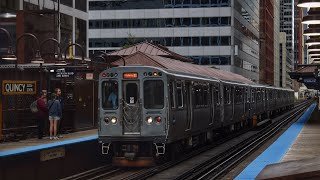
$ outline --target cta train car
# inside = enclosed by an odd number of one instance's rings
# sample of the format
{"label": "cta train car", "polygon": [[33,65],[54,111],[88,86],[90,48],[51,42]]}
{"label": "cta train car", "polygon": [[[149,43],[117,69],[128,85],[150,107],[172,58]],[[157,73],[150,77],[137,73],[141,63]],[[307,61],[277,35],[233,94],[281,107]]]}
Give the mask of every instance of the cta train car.
{"label": "cta train car", "polygon": [[259,120],[280,110],[293,107],[294,94],[292,90],[277,88],[266,86],[221,80],[213,76],[205,76],[198,74],[177,71],[148,66],[137,65],[135,66],[122,66],[108,69],[101,73],[99,79],[99,141],[102,145],[102,154],[112,154],[114,165],[129,166],[147,166],[154,165],[159,158],[178,152],[183,149],[190,148],[211,141],[218,130],[230,131],[237,130],[245,126],[252,125],[252,119],[255,115]]}

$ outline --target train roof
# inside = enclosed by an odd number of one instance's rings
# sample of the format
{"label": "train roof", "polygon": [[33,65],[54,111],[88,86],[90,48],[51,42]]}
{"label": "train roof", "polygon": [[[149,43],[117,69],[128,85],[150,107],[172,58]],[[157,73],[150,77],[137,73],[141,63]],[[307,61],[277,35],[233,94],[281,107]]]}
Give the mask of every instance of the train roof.
{"label": "train roof", "polygon": [[[153,66],[157,67],[162,68],[169,71],[176,72],[191,74],[199,76],[204,76],[204,77],[216,79],[231,82],[249,84],[255,84],[255,83],[248,79],[240,75],[230,72],[217,69],[204,66],[187,63],[180,61],[164,57],[151,55],[141,52],[137,52],[133,54],[124,58],[126,63],[131,65],[136,64],[142,64],[148,66]],[[114,65],[119,66],[123,65],[123,61],[120,59],[112,63]]]}

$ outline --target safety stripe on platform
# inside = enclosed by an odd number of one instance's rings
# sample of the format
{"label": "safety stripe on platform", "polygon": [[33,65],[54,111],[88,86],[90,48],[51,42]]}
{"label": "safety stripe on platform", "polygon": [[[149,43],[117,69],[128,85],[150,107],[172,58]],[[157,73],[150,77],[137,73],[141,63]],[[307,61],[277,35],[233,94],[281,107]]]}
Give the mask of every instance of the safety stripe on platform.
{"label": "safety stripe on platform", "polygon": [[80,138],[70,140],[60,141],[56,141],[52,143],[44,144],[33,146],[21,148],[16,149],[2,152],[0,152],[0,157],[4,157],[7,156],[20,154],[35,151],[51,148],[56,147],[73,144],[88,141],[98,139],[98,135],[93,135],[95,136],[91,136]]}
{"label": "safety stripe on platform", "polygon": [[297,122],[296,122],[281,135],[274,143],[261,154],[242,171],[235,179],[238,180],[248,180],[255,179],[255,178],[262,170],[266,165],[277,163],[282,159],[289,149],[293,144],[304,126],[305,122],[309,120],[312,113],[316,106],[315,102],[307,109],[305,113],[301,116]]}

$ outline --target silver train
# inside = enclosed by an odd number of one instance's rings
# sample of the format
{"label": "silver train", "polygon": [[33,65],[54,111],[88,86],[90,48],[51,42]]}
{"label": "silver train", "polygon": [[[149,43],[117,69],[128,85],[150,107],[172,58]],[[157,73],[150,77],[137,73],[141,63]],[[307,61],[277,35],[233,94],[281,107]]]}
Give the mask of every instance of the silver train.
{"label": "silver train", "polygon": [[212,140],[218,131],[228,132],[240,129],[243,127],[255,125],[264,119],[268,119],[272,114],[293,107],[294,103],[294,91],[286,89],[254,84],[248,84],[239,82],[223,81],[215,78],[153,67],[136,65],[138,66],[122,66],[109,69],[102,72],[99,78],[99,141],[102,145],[102,154],[112,154],[114,165],[127,166],[147,166],[154,165],[156,160],[169,154],[177,153],[182,149],[191,148],[195,146]]}

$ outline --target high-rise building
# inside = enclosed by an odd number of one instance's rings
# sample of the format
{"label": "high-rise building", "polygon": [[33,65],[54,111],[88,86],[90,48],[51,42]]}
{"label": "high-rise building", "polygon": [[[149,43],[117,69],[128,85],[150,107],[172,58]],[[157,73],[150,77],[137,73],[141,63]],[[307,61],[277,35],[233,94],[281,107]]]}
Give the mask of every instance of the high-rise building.
{"label": "high-rise building", "polygon": [[[55,38],[59,40],[62,48],[66,47],[70,43],[79,43],[87,53],[88,39],[87,33],[88,21],[88,14],[87,10],[88,4],[88,0],[43,0],[39,1],[35,0],[0,0],[0,26],[8,30],[13,37],[14,49],[17,36],[27,32],[33,34],[41,41],[47,38]],[[80,54],[79,50],[74,48],[75,54]]]}
{"label": "high-rise building", "polygon": [[[280,32],[285,32],[286,38],[286,57],[284,57],[288,60],[284,61],[282,59],[282,63],[286,62],[287,64],[286,65],[282,64],[282,67],[287,67],[285,69],[289,69],[289,72],[293,71],[294,55],[294,1],[290,0],[281,0],[280,3]],[[293,88],[293,82],[290,78],[286,80],[286,82],[283,81],[280,76],[280,85],[281,83],[283,87]],[[282,79],[284,78],[283,73],[282,74]],[[281,77],[281,68],[280,70],[280,75]],[[282,68],[282,72],[285,70]],[[280,44],[282,43],[284,42],[280,42]],[[280,62],[281,64],[281,60],[280,58]],[[286,84],[286,86],[283,85]],[[279,48],[282,49],[284,48]]]}
{"label": "high-rise building", "polygon": [[274,86],[279,87],[280,87],[280,56],[279,52],[280,46],[280,42],[279,38],[280,34],[280,0],[274,0]]}
{"label": "high-rise building", "polygon": [[91,55],[100,50],[107,51],[115,50],[128,45],[142,41],[147,41],[167,46],[170,50],[193,59],[195,64],[213,66],[236,73],[240,74],[256,82],[259,82],[259,0],[220,0],[218,1],[208,0],[125,0],[127,1],[115,0],[101,1],[89,0],[89,52]]}
{"label": "high-rise building", "polygon": [[279,63],[280,72],[279,70],[280,80],[280,87],[288,88],[292,88],[292,81],[289,74],[292,70],[292,59],[287,47],[287,36],[285,32],[280,32],[279,39],[279,53],[280,57],[279,59],[280,65]]}
{"label": "high-rise building", "polygon": [[274,37],[275,33],[274,28],[275,23],[274,22],[274,1],[272,0],[260,0],[260,64],[259,70],[260,72],[260,84],[274,85],[274,56],[275,58],[274,49],[275,44],[274,41]]}
{"label": "high-rise building", "polygon": [[294,11],[294,70],[297,70],[298,64],[302,64],[303,62],[303,30],[303,26],[302,22],[303,14],[303,8],[301,8],[297,6],[298,2],[298,0],[295,0]]}

